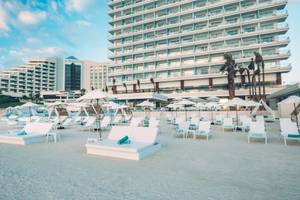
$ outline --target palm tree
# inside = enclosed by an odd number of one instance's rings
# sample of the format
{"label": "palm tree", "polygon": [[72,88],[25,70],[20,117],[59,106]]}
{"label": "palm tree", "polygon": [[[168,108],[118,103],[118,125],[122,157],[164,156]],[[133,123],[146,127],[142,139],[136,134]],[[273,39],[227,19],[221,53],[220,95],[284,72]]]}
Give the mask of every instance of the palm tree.
{"label": "palm tree", "polygon": [[81,96],[82,96],[86,93],[86,89],[82,88],[83,89],[80,89]]}
{"label": "palm tree", "polygon": [[228,87],[229,95],[229,99],[231,99],[235,97],[235,82],[234,80],[236,76],[236,72],[238,71],[237,66],[234,59],[233,59],[231,54],[227,53],[225,53],[224,56],[225,61],[224,65],[220,68],[220,71],[227,74]]}
{"label": "palm tree", "polygon": [[[251,60],[248,66],[249,73],[251,70],[252,72],[253,75],[252,76],[253,78],[255,67],[255,66],[253,58],[251,58]],[[254,88],[253,80],[251,81],[251,85],[248,86],[252,88],[251,89],[252,92],[250,94],[253,101],[254,97]],[[250,79],[250,74],[249,77]],[[256,95],[256,92],[255,93]]]}
{"label": "palm tree", "polygon": [[[255,58],[255,62],[257,66],[257,67],[259,70],[261,66],[262,68],[262,84],[261,84],[260,75],[261,75],[259,72],[259,90],[260,100],[261,98],[265,99],[265,74],[264,67],[265,69],[263,57],[258,52],[254,52]],[[261,87],[262,85],[263,89],[262,96],[261,95]]]}
{"label": "palm tree", "polygon": [[116,82],[115,78],[113,78],[113,86],[112,91],[113,89],[113,94],[116,94],[117,93],[117,89],[115,84]]}
{"label": "palm tree", "polygon": [[154,92],[156,92],[156,90],[155,83],[153,78],[150,78],[150,82],[153,84]]}
{"label": "palm tree", "polygon": [[138,78],[137,82],[138,90],[140,93],[140,80]]}
{"label": "palm tree", "polygon": [[[250,88],[251,83],[250,72],[248,68],[243,67],[239,67],[239,70],[238,70],[241,77],[241,84],[244,84],[245,83],[245,79],[247,75],[248,80],[249,96],[251,96],[251,86]],[[245,73],[246,71],[246,75]]]}
{"label": "palm tree", "polygon": [[125,93],[127,93],[127,87],[126,83],[123,83],[123,85],[125,89]]}

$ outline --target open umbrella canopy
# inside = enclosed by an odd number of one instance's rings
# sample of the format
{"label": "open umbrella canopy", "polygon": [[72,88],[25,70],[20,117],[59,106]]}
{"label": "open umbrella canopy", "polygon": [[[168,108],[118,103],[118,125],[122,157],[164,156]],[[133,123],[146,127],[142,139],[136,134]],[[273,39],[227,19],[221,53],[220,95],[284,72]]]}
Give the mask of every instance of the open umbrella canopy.
{"label": "open umbrella canopy", "polygon": [[300,102],[300,97],[294,95],[292,96],[291,96],[285,99],[278,103],[278,104],[285,103],[299,104]]}
{"label": "open umbrella canopy", "polygon": [[219,102],[220,100],[220,98],[215,96],[209,96],[211,97],[207,97],[206,100],[210,102]]}
{"label": "open umbrella canopy", "polygon": [[58,106],[66,105],[66,103],[58,101],[55,101],[55,102],[47,104],[47,108],[52,108]]}
{"label": "open umbrella canopy", "polygon": [[181,108],[181,105],[177,105],[176,103],[172,103],[168,105],[165,107],[172,109],[176,109]]}
{"label": "open umbrella canopy", "polygon": [[154,103],[151,102],[147,100],[145,101],[144,101],[141,103],[136,105],[139,107],[150,108],[154,108],[155,107]]}
{"label": "open umbrella canopy", "polygon": [[205,103],[201,102],[199,102],[195,105],[198,109],[202,109],[205,108]]}
{"label": "open umbrella canopy", "polygon": [[192,101],[185,99],[183,99],[175,103],[176,105],[187,106],[191,106],[196,105],[196,103]]}
{"label": "open umbrella canopy", "polygon": [[220,107],[220,105],[216,102],[209,102],[204,105],[206,107],[204,108],[212,109],[210,110],[215,109],[216,109]]}
{"label": "open umbrella canopy", "polygon": [[247,101],[237,97],[236,97],[232,99],[231,99],[227,102],[222,105],[227,106],[232,106],[237,107],[235,106],[248,107],[253,107],[258,106],[261,104],[254,101]]}
{"label": "open umbrella canopy", "polygon": [[116,109],[120,107],[121,105],[118,104],[114,102],[110,101],[102,105],[102,107],[113,109]]}
{"label": "open umbrella canopy", "polygon": [[85,102],[89,101],[98,100],[102,101],[100,100],[107,101],[109,100],[113,97],[111,96],[107,93],[105,92],[100,91],[102,90],[94,90],[90,92],[89,92],[86,94],[77,99],[77,102],[81,102],[85,101]]}
{"label": "open umbrella canopy", "polygon": [[28,102],[18,107],[20,109],[24,108],[28,108],[39,107],[40,105],[30,102]]}

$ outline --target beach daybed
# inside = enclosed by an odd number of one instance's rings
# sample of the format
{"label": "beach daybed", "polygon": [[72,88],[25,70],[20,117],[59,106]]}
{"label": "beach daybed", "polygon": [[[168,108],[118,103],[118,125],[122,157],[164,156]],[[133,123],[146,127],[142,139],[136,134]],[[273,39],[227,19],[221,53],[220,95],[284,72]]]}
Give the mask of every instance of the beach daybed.
{"label": "beach daybed", "polygon": [[[87,154],[99,155],[109,157],[126,159],[131,160],[140,160],[160,149],[161,145],[156,142],[157,134],[157,127],[143,127],[121,126],[113,126],[109,134],[107,139],[101,141],[88,139],[86,146],[85,144],[87,150]],[[118,144],[118,141],[122,138],[126,137],[127,135],[131,143],[122,144]]]}
{"label": "beach daybed", "polygon": [[267,144],[267,135],[265,131],[265,129],[264,122],[260,121],[256,122],[251,122],[250,124],[250,128],[248,134],[248,143],[250,143],[250,139],[252,138],[259,139],[263,139],[265,140],[265,144]]}
{"label": "beach daybed", "polygon": [[0,143],[14,144],[21,145],[28,145],[28,144],[44,142],[49,139],[51,128],[52,130],[53,124],[51,123],[38,123],[32,122],[34,123],[29,123],[20,131],[16,131],[8,133],[10,134],[0,135]]}
{"label": "beach daybed", "polygon": [[284,141],[284,145],[287,146],[287,140],[300,140],[300,136],[297,125],[294,121],[293,123],[289,118],[280,118],[280,124],[281,136],[283,137]]}

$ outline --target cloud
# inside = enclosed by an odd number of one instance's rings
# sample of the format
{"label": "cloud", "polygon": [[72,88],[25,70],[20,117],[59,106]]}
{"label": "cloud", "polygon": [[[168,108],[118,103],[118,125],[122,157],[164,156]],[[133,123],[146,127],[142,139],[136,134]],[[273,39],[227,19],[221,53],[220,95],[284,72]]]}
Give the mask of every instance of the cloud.
{"label": "cloud", "polygon": [[84,26],[88,27],[92,25],[91,24],[89,21],[83,20],[80,20],[76,21],[76,24],[80,26]]}
{"label": "cloud", "polygon": [[45,19],[47,15],[46,12],[42,11],[35,11],[37,12],[29,11],[21,11],[18,16],[19,21],[23,24],[26,25],[32,25],[37,24],[44,20]]}
{"label": "cloud", "polygon": [[3,7],[0,5],[0,30],[7,31],[9,31],[10,30],[8,25],[7,24],[7,18],[6,13]]}
{"label": "cloud", "polygon": [[41,41],[37,38],[33,37],[28,37],[26,40],[27,43],[35,44],[40,42]]}
{"label": "cloud", "polygon": [[74,11],[81,12],[90,6],[94,3],[94,0],[68,0],[66,3],[66,10],[69,11]]}
{"label": "cloud", "polygon": [[57,3],[55,1],[51,1],[50,5],[52,9],[52,10],[57,11],[58,7]]}

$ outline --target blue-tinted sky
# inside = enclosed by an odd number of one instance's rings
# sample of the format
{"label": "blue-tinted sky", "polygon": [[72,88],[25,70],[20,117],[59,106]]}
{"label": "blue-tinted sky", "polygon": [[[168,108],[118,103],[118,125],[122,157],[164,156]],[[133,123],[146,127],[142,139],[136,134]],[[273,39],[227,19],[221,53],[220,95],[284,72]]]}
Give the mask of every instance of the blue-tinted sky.
{"label": "blue-tinted sky", "polygon": [[[0,69],[4,69],[22,63],[28,58],[37,57],[64,56],[73,55],[81,59],[89,59],[97,61],[108,61],[107,38],[108,36],[107,29],[109,29],[107,11],[107,0],[10,0],[0,0]],[[292,55],[289,61],[293,65],[293,70],[288,74],[284,76],[284,83],[291,83],[299,81],[300,71],[300,22],[300,0],[290,0],[288,5],[289,17],[288,21],[290,28],[289,34],[292,43],[289,45]]]}

